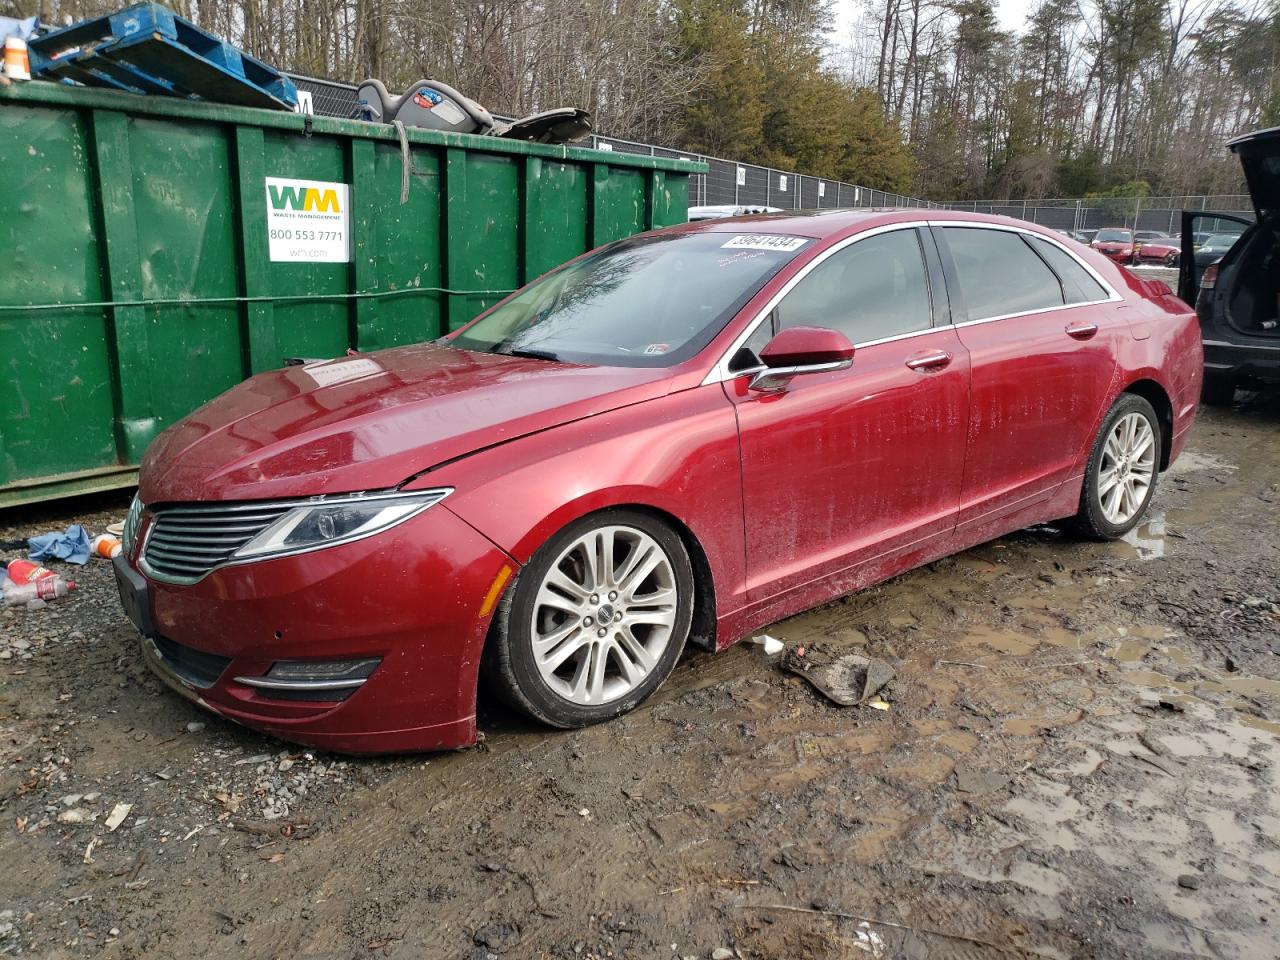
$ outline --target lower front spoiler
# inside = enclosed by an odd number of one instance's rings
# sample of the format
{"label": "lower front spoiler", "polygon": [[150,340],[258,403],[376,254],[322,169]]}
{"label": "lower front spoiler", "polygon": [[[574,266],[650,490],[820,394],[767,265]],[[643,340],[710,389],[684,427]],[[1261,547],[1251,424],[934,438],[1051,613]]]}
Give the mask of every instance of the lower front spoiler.
{"label": "lower front spoiler", "polygon": [[439,724],[376,731],[328,732],[303,729],[300,725],[312,720],[289,721],[278,718],[265,718],[211,701],[204,696],[205,689],[178,675],[164,659],[154,639],[141,636],[140,643],[143,660],[151,670],[168,688],[195,705],[247,728],[294,743],[341,753],[367,755],[453,749],[473,745],[476,739],[476,721],[474,715]]}

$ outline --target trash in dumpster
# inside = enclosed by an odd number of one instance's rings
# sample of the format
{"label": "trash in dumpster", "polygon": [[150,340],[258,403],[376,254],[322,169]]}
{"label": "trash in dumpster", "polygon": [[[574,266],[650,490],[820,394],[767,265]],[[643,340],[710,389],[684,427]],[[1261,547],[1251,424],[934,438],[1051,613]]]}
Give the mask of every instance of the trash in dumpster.
{"label": "trash in dumpster", "polygon": [[28,48],[25,40],[16,36],[9,36],[4,39],[3,64],[3,75],[6,80],[15,81],[27,81],[31,79]]}
{"label": "trash in dumpster", "polygon": [[42,561],[46,559],[55,559],[82,565],[88,561],[90,554],[90,540],[82,525],[72,524],[62,533],[50,532],[29,539],[29,560]]}
{"label": "trash in dumpster", "polygon": [[30,40],[31,68],[36,77],[74,81],[87,86],[123,90],[140,94],[171,96],[293,112],[299,102],[295,85],[287,76],[157,3],[142,3],[108,16],[90,18]]}
{"label": "trash in dumpster", "polygon": [[36,33],[40,26],[39,17],[35,16],[24,19],[17,19],[10,17],[0,17],[0,38],[6,38],[13,37],[24,40],[28,40]]}
{"label": "trash in dumpster", "polygon": [[[872,700],[895,676],[895,669],[885,661],[854,654],[833,657],[815,646],[804,652],[790,651],[780,661],[780,669],[803,677],[817,690],[834,703],[841,706],[853,706]],[[888,704],[878,697],[868,705],[881,710],[888,709]]]}
{"label": "trash in dumpster", "polygon": [[549,110],[509,122],[498,121],[482,106],[447,84],[436,80],[424,79],[411,84],[400,97],[390,94],[383,83],[376,79],[367,79],[357,89],[357,103],[351,117],[371,122],[388,123],[398,122],[407,127],[416,127],[446,132],[485,135],[545,144],[560,144],[580,140],[591,131],[590,115],[584,110],[566,107]]}

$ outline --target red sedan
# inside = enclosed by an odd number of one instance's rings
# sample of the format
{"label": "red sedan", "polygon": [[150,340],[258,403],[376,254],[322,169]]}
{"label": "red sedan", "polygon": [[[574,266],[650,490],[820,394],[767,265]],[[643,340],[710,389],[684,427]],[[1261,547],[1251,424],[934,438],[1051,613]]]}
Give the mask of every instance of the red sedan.
{"label": "red sedan", "polygon": [[1149,265],[1176,266],[1180,258],[1181,250],[1181,240],[1162,234],[1138,232],[1135,236],[1133,251],[1133,260],[1135,264]]}
{"label": "red sedan", "polygon": [[1098,231],[1090,246],[1114,262],[1122,264],[1129,264],[1133,262],[1135,243],[1133,232],[1126,229],[1106,228]]}
{"label": "red sedan", "polygon": [[455,747],[473,742],[479,675],[520,710],[559,728],[598,722],[634,708],[664,681],[687,644],[716,651],[771,622],[1029,524],[1066,519],[1086,537],[1117,538],[1136,526],[1195,418],[1203,365],[1196,316],[1163,285],[1133,277],[1101,256],[1028,223],[932,210],[855,212],[706,221],[617,241],[548,274],[441,341],[259,374],[168,429],[147,452],[117,571],[125,608],[143,633],[146,660],[172,687],[219,714],[287,739],[341,751],[382,752]]}

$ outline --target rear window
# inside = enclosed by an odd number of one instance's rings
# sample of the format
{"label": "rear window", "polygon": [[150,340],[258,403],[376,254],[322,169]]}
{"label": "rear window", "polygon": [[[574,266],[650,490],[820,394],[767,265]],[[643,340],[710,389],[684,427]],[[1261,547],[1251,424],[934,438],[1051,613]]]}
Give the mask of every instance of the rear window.
{"label": "rear window", "polygon": [[1091,302],[1108,299],[1108,294],[1104,287],[1072,256],[1053,243],[1038,237],[1031,237],[1030,241],[1036,250],[1048,263],[1061,279],[1066,303],[1070,304]]}
{"label": "rear window", "polygon": [[961,293],[970,321],[1021,313],[1063,305],[1065,301],[1059,279],[1017,234],[1000,230],[958,227],[945,227],[944,232],[957,272]]}

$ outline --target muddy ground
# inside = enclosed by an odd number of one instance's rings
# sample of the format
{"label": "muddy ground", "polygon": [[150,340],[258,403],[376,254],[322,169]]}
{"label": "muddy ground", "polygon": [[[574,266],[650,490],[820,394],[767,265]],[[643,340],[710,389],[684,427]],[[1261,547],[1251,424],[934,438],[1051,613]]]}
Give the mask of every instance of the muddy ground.
{"label": "muddy ground", "polygon": [[[687,657],[654,699],[623,720],[577,732],[553,732],[486,706],[481,748],[450,754],[360,761],[302,752],[205,714],[165,690],[143,669],[104,560],[77,573],[85,589],[42,610],[0,613],[0,865],[0,953],[63,957],[743,957],[1277,957],[1280,947],[1280,398],[1242,395],[1236,410],[1204,412],[1187,455],[1161,481],[1150,521],[1125,543],[1080,543],[1047,526],[1009,536],[769,629],[789,643],[868,652],[897,664],[888,711],[833,707],[753,645]],[[126,496],[0,514],[0,539],[47,530],[77,518],[96,530],[123,513]],[[114,831],[107,818],[132,805]]]}

